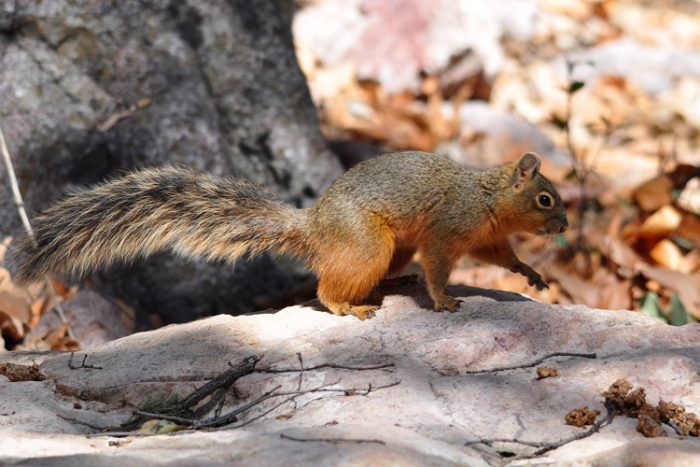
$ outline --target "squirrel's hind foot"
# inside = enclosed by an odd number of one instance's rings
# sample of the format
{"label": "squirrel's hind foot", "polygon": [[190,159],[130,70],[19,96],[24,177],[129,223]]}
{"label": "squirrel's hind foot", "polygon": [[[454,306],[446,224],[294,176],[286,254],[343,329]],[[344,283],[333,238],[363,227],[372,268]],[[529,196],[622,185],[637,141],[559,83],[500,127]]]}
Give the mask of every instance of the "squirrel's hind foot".
{"label": "squirrel's hind foot", "polygon": [[443,310],[447,310],[452,313],[457,311],[459,307],[462,302],[462,300],[454,298],[448,295],[444,295],[439,298],[434,300],[434,312],[442,312]]}
{"label": "squirrel's hind foot", "polygon": [[379,309],[379,306],[369,305],[350,305],[347,301],[339,304],[335,303],[326,304],[326,305],[332,313],[339,316],[350,315],[354,316],[361,320],[374,317],[375,315],[375,311]]}

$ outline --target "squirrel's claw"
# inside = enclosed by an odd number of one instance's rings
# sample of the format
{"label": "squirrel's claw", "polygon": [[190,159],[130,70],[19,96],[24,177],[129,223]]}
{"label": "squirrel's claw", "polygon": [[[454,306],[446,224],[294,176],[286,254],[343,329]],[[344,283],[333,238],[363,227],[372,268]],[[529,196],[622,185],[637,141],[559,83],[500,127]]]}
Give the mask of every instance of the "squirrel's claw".
{"label": "squirrel's claw", "polygon": [[529,266],[526,264],[521,262],[517,262],[511,269],[512,272],[521,274],[528,278],[528,284],[535,287],[539,290],[549,289],[549,287],[546,281],[542,277],[542,276]]}
{"label": "squirrel's claw", "polygon": [[339,316],[350,315],[354,316],[361,320],[374,317],[375,315],[375,311],[380,307],[372,305],[351,305],[346,302],[338,304],[328,304],[327,306],[332,313]]}

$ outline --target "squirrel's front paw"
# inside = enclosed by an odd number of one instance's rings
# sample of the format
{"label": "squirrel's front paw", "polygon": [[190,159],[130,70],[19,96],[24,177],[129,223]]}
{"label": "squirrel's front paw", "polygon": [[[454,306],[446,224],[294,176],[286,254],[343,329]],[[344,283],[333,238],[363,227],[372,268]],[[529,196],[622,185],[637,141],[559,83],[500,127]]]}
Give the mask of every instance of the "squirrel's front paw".
{"label": "squirrel's front paw", "polygon": [[546,281],[542,277],[542,276],[529,266],[526,264],[521,262],[517,262],[511,269],[512,272],[519,273],[527,277],[529,286],[536,286],[538,290],[542,290],[549,287]]}
{"label": "squirrel's front paw", "polygon": [[454,298],[447,295],[444,295],[438,299],[434,299],[434,312],[441,312],[446,309],[451,312],[456,312],[462,301]]}

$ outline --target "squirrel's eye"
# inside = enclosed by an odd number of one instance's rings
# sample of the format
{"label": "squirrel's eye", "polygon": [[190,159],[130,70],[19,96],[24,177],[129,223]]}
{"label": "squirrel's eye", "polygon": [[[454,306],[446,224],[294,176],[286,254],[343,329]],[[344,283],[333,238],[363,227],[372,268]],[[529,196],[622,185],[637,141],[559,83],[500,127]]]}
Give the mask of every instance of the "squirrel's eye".
{"label": "squirrel's eye", "polygon": [[553,206],[553,202],[552,198],[549,194],[543,193],[538,195],[537,201],[540,206],[545,208],[549,208]]}

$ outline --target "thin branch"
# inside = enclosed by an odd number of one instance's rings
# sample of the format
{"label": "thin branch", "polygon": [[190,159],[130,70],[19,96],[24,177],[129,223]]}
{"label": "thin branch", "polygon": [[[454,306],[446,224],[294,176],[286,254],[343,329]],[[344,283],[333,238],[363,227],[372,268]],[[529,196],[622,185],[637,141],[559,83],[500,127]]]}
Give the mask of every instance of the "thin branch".
{"label": "thin branch", "polygon": [[560,357],[573,357],[594,359],[597,358],[597,354],[593,353],[580,353],[558,352],[548,354],[530,363],[505,367],[468,371],[463,374],[469,375],[489,373],[493,373],[512,370],[529,368],[537,366],[549,358]]}
{"label": "thin branch", "polygon": [[194,424],[193,426],[206,428],[207,427],[216,427],[226,425],[237,421],[237,416],[268,399],[282,395],[275,392],[282,387],[278,385],[274,388],[256,399],[220,417],[213,417]]}
{"label": "thin branch", "polygon": [[162,414],[138,410],[134,411],[134,415],[139,415],[143,417],[161,419],[172,421],[179,424],[191,426],[196,428],[200,428],[222,426],[236,421],[239,414],[268,399],[277,395],[275,392],[282,387],[278,385],[255,400],[245,404],[221,417],[213,417],[202,421],[190,418],[180,417],[166,414]]}
{"label": "thin branch", "polygon": [[0,129],[0,147],[6,167],[15,204],[25,230],[33,244],[36,248],[38,246],[28,217],[24,205],[10,155],[1,128]]}
{"label": "thin branch", "polygon": [[[215,428],[224,426],[237,421],[237,416],[268,399],[284,396],[292,396],[264,413],[263,415],[268,413],[287,402],[291,401],[302,395],[321,392],[325,392],[342,393],[346,395],[361,395],[365,396],[376,390],[392,387],[400,384],[400,380],[385,385],[374,387],[370,384],[365,388],[329,388],[339,382],[330,383],[306,390],[302,390],[282,392],[277,392],[281,387],[279,385],[255,399],[231,411],[220,417],[216,416],[203,420],[198,420],[194,418],[189,418],[137,410],[132,413],[144,417],[162,419],[172,421],[176,423],[197,428]],[[229,428],[236,428],[249,423],[253,420],[248,420],[242,424]],[[254,420],[261,418],[261,416],[257,416]]]}
{"label": "thin branch", "polygon": [[71,417],[70,417],[57,413],[56,416],[69,422],[86,426],[94,430],[99,430],[97,431],[103,430],[108,427],[97,426]]}
{"label": "thin branch", "polygon": [[68,362],[68,366],[71,370],[75,370],[83,368],[84,369],[103,369],[103,367],[86,364],[86,361],[88,357],[88,354],[85,354],[82,361],[80,365],[75,365],[73,364],[73,360],[75,352],[71,352],[71,354]]}
{"label": "thin branch", "polygon": [[387,444],[382,440],[370,439],[353,439],[331,438],[298,438],[288,435],[284,434],[280,434],[280,438],[300,442],[324,442],[336,444],[343,443],[352,443],[361,444],[370,443],[383,445]]}
{"label": "thin branch", "polygon": [[[1,127],[0,128],[0,148],[5,164],[9,180],[14,202],[26,233],[35,248],[39,248],[32,228],[27,214],[25,208],[12,162]],[[50,301],[54,303],[53,308],[63,324],[68,324],[67,333],[69,338],[75,339],[75,336],[67,320],[64,312],[56,296],[55,290],[48,276],[45,279],[45,286]]]}
{"label": "thin branch", "polygon": [[257,363],[261,357],[251,356],[246,358],[236,367],[228,370],[220,374],[205,384],[200,388],[194,391],[183,400],[180,405],[184,408],[189,408],[195,405],[218,389],[228,390],[235,381],[241,377],[252,373],[255,369]]}
{"label": "thin branch", "polygon": [[92,433],[86,434],[86,438],[105,437],[145,437],[161,435],[167,435],[178,434],[186,430],[180,430],[176,432],[166,433],[147,433],[124,431],[112,431],[96,433]]}
{"label": "thin branch", "polygon": [[396,367],[394,363],[383,364],[371,366],[360,366],[356,367],[339,365],[328,363],[317,365],[301,369],[291,368],[282,368],[278,369],[274,368],[262,369],[256,369],[255,372],[266,373],[287,373],[305,371],[312,371],[322,369],[333,369],[353,371],[365,371],[383,369]]}
{"label": "thin branch", "polygon": [[289,402],[294,402],[297,396],[293,396],[286,399],[275,405],[266,411],[246,421],[234,426],[226,427],[229,429],[235,429],[243,427],[260,419],[272,412],[281,406]]}
{"label": "thin branch", "polygon": [[317,387],[309,390],[297,391],[281,392],[276,394],[277,396],[288,395],[300,395],[319,392],[325,392],[342,393],[346,395],[359,395],[366,396],[377,390],[393,387],[398,385],[402,382],[398,380],[385,385],[373,387],[370,382],[367,388],[332,388],[328,387],[339,383],[332,383]]}
{"label": "thin branch", "polygon": [[303,362],[302,355],[299,351],[296,355],[297,355],[299,362],[300,369],[297,390],[301,390],[301,388],[303,380],[304,367]]}
{"label": "thin branch", "polygon": [[532,457],[540,456],[550,451],[577,440],[591,436],[599,431],[603,427],[608,425],[613,421],[615,414],[613,409],[610,404],[606,404],[606,416],[601,420],[596,422],[587,430],[556,442],[548,443],[543,443],[540,449],[534,452],[531,456]]}
{"label": "thin branch", "polygon": [[574,441],[591,436],[596,433],[602,428],[610,424],[614,418],[615,414],[613,408],[609,403],[605,405],[607,411],[606,416],[602,419],[596,422],[587,430],[557,441],[552,442],[544,441],[542,442],[503,438],[481,439],[466,442],[464,446],[469,446],[477,444],[483,444],[490,446],[495,443],[509,443],[518,444],[539,449],[528,455],[518,456],[518,459],[526,459],[538,457],[548,452],[563,446]]}

